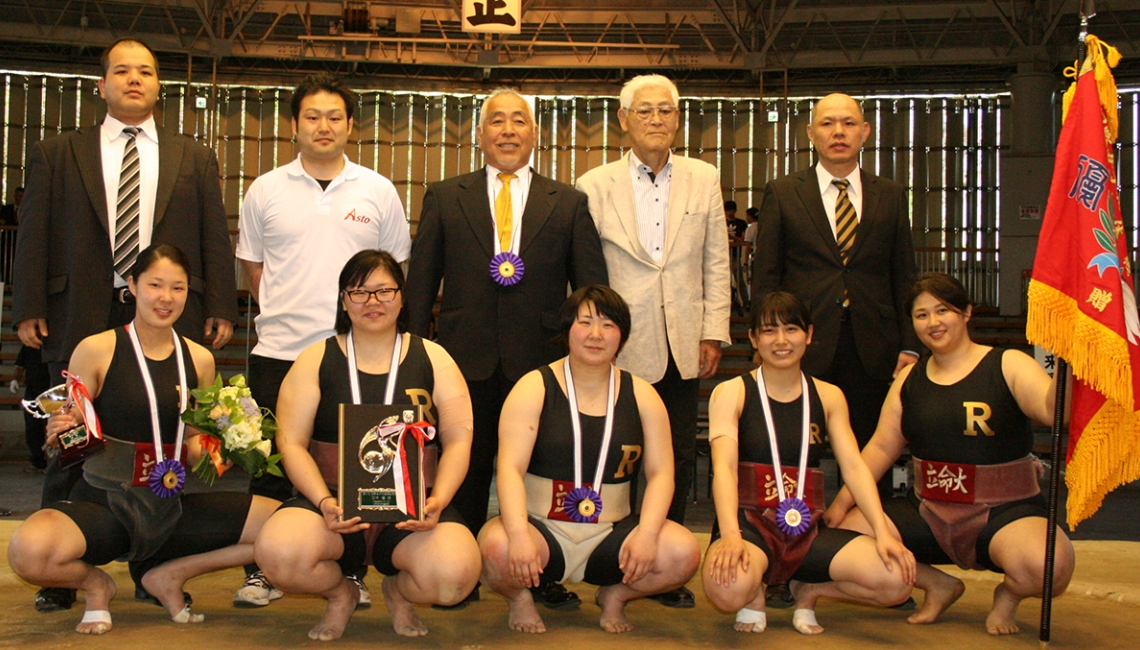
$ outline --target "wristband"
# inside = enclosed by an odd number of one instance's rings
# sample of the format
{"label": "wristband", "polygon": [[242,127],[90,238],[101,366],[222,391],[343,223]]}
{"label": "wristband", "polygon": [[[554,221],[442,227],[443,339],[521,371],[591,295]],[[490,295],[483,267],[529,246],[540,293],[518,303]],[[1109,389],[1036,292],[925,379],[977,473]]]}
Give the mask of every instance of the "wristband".
{"label": "wristband", "polygon": [[335,497],[331,495],[329,495],[319,500],[319,501],[317,505],[319,511],[320,509],[321,511],[321,506],[325,500],[330,499],[334,499]]}

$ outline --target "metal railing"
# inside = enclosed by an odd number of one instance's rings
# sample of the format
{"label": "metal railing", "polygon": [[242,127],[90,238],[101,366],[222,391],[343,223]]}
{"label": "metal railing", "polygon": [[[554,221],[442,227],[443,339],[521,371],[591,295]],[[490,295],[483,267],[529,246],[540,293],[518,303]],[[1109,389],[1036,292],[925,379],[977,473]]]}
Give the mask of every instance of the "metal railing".
{"label": "metal railing", "polygon": [[974,303],[979,306],[999,307],[999,279],[1000,269],[997,248],[928,247],[916,247],[915,251],[918,273],[937,271],[949,274],[959,280],[966,289]]}

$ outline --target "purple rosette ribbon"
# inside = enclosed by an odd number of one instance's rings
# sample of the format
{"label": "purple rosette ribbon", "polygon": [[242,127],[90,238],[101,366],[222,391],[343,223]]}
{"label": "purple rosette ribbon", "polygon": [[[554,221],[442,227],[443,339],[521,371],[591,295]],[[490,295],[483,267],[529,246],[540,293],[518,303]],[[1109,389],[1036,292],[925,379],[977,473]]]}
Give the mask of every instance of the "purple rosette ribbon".
{"label": "purple rosette ribbon", "polygon": [[578,523],[597,523],[602,507],[602,503],[600,495],[590,488],[582,486],[574,489],[564,498],[563,510],[569,518]]}
{"label": "purple rosette ribbon", "polygon": [[167,498],[177,495],[185,485],[186,473],[184,465],[176,459],[165,459],[157,464],[151,471],[148,482],[151,491],[161,498]]}
{"label": "purple rosette ribbon", "polygon": [[792,536],[798,536],[809,529],[811,521],[811,514],[807,505],[803,500],[793,497],[787,497],[778,506],[775,514],[777,526],[786,534]]}
{"label": "purple rosette ribbon", "polygon": [[492,279],[503,287],[514,285],[521,281],[525,270],[525,266],[521,258],[517,255],[508,251],[495,255],[490,262],[489,269]]}

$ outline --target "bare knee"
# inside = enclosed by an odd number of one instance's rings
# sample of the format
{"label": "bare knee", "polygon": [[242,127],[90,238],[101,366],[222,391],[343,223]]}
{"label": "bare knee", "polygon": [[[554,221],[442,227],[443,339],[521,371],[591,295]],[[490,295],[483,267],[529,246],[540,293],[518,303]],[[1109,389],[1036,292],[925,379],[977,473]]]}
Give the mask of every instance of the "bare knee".
{"label": "bare knee", "polygon": [[[256,540],[254,546],[254,559],[258,566],[273,584],[287,591],[295,592],[303,581],[303,577],[312,572],[320,560],[316,549],[319,545],[303,543],[304,536],[289,536],[281,534],[262,534]],[[267,531],[275,533],[279,531]]]}
{"label": "bare knee", "polygon": [[9,565],[17,575],[28,582],[35,583],[50,573],[52,567],[81,558],[85,549],[85,543],[70,539],[61,540],[61,536],[65,534],[63,529],[68,525],[75,527],[71,519],[59,511],[46,509],[34,514],[16,530],[9,543],[7,555]]}
{"label": "bare knee", "polygon": [[479,540],[479,547],[481,558],[481,569],[483,577],[489,582],[493,584],[499,583],[507,579],[509,575],[508,559],[509,555],[509,543],[504,531],[501,528],[488,534],[481,534]]}

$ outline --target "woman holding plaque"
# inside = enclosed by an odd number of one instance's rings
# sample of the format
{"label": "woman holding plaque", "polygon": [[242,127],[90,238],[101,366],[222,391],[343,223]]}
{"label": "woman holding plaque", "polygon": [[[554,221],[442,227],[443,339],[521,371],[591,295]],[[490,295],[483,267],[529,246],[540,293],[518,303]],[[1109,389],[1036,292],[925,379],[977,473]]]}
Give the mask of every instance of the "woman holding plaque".
{"label": "woman holding plaque", "polygon": [[[921,276],[908,295],[907,305],[917,335],[932,354],[900,372],[889,391],[874,435],[862,454],[875,477],[887,472],[908,444],[915,468],[915,486],[906,496],[888,500],[883,506],[906,546],[914,551],[920,563],[915,585],[927,593],[922,608],[907,619],[914,624],[932,623],[965,592],[962,581],[928,565],[953,563],[964,569],[987,569],[1005,575],[996,589],[985,627],[993,635],[1017,633],[1016,612],[1022,599],[1042,596],[1047,525],[1047,509],[1038,482],[1042,467],[1032,454],[1034,440],[1030,422],[1052,423],[1056,385],[1037,362],[1021,351],[996,349],[973,342],[967,330],[973,307],[961,283],[946,274],[932,273]],[[854,509],[850,493],[844,488],[825,515],[827,522],[870,533],[862,508]],[[1053,592],[1062,594],[1071,579],[1075,561],[1073,547],[1064,532],[1058,527]]]}
{"label": "woman holding plaque", "polygon": [[[608,287],[592,286],[576,290],[560,308],[560,335],[569,355],[522,377],[507,397],[501,416],[497,484],[501,515],[487,522],[480,533],[485,583],[509,599],[509,628],[520,632],[540,633],[546,631],[529,588],[556,582],[588,582],[599,586],[595,600],[602,611],[600,624],[607,632],[618,633],[633,629],[623,610],[630,600],[678,589],[693,576],[699,563],[699,547],[693,533],[665,518],[673,492],[672,449],[667,413],[655,390],[646,382],[616,368],[612,363],[630,334],[630,311],[623,299]],[[642,464],[648,478],[640,516],[631,513],[630,488]]]}
{"label": "woman holding plaque", "polygon": [[214,382],[214,360],[207,349],[176,334],[173,326],[184,309],[189,285],[189,261],[181,250],[169,245],[157,245],[140,252],[127,284],[137,304],[133,323],[86,338],[76,347],[69,364],[69,374],[85,386],[93,409],[61,408],[52,415],[47,427],[49,444],[81,423],[93,429],[101,422],[106,449],[85,461],[83,479],[73,488],[68,501],[59,502],[30,516],[14,535],[8,550],[9,566],[26,581],[40,586],[83,589],[87,608],[76,632],[101,635],[112,628],[108,607],[117,590],[113,578],[97,567],[123,557],[156,565],[142,576],[142,583],[178,623],[199,622],[205,617],[190,612],[181,586],[191,577],[252,562],[255,535],[279,503],[265,498],[235,493],[184,494],[186,468],[201,456],[196,430],[185,426],[180,417],[193,388]]}
{"label": "woman holding plaque", "polygon": [[[480,562],[477,543],[449,502],[466,475],[472,435],[472,412],[466,384],[455,362],[438,344],[399,331],[398,323],[403,303],[404,275],[399,265],[386,251],[364,250],[354,255],[340,272],[336,335],[311,346],[300,355],[282,384],[277,415],[277,441],[288,477],[301,495],[286,502],[270,519],[256,543],[256,560],[273,584],[287,593],[319,594],[329,600],[324,617],[309,633],[311,639],[332,640],[341,637],[359,601],[359,585],[350,576],[362,576],[369,547],[375,567],[386,576],[381,587],[397,634],[420,637],[429,631],[414,611],[413,604],[455,605],[473,589],[478,579]],[[341,404],[422,404],[425,418],[439,431],[424,450],[425,474],[431,476],[430,459],[439,457],[433,485],[423,505],[424,517],[390,525],[364,524],[359,517],[344,519],[338,503],[340,444],[339,416]]]}
{"label": "woman holding plaque", "polygon": [[[815,602],[822,596],[858,603],[893,606],[908,599],[915,574],[914,556],[890,534],[870,472],[862,460],[849,423],[845,398],[837,386],[806,376],[799,365],[812,336],[810,312],[798,298],[787,292],[774,292],[755,302],[749,336],[761,362],[756,370],[717,386],[709,400],[710,440],[716,522],[705,561],[704,590],[709,599],[718,609],[736,612],[736,631],[763,633],[767,623],[764,584],[788,581],[795,600],[793,628],[810,636],[824,631],[815,618]],[[873,538],[819,524],[824,507],[824,489],[819,457],[828,441],[846,480],[879,537]]]}

